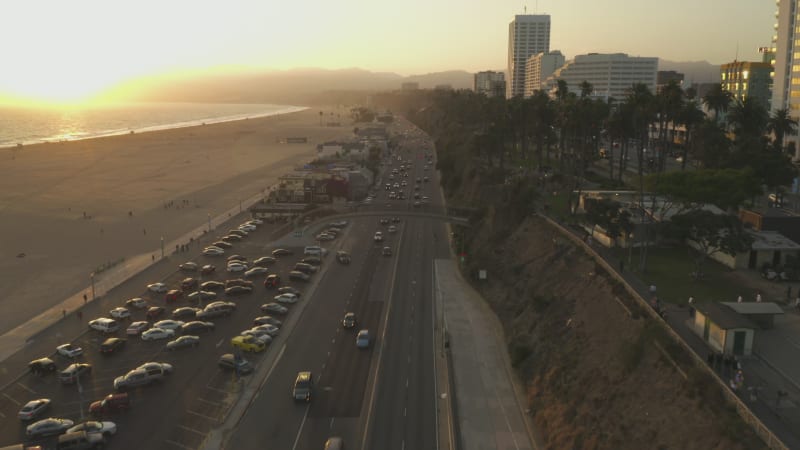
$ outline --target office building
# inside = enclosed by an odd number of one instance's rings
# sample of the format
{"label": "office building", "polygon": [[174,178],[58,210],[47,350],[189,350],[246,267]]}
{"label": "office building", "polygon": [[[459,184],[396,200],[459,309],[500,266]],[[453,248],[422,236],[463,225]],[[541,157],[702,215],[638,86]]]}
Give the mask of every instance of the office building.
{"label": "office building", "polygon": [[[770,50],[774,52],[774,64],[772,81],[771,104],[771,111],[774,112],[781,109],[787,109],[791,117],[795,119],[800,119],[800,58],[795,59],[796,52],[800,49],[800,33],[798,33],[798,16],[800,4],[800,0],[776,0],[778,10],[776,14],[777,22],[775,26],[776,30]],[[798,135],[785,135],[784,144],[795,148],[794,160],[800,159],[800,144],[798,140]]]}
{"label": "office building", "polygon": [[565,63],[565,58],[561,51],[556,51],[544,53],[539,53],[530,57],[526,63],[524,93],[524,97],[530,97],[536,91],[542,89],[542,82]]}
{"label": "office building", "polygon": [[745,62],[735,61],[720,66],[721,78],[721,85],[723,89],[731,92],[736,100],[743,101],[748,98],[757,101],[767,110],[770,108],[770,91],[772,64],[761,62]]}
{"label": "office building", "polygon": [[565,64],[546,79],[544,83],[545,90],[554,95],[559,80],[565,80],[570,92],[579,93],[581,84],[585,81],[591,84],[593,88],[592,97],[606,99],[613,98],[619,101],[623,100],[632,86],[640,83],[646,85],[651,92],[655,93],[658,58],[652,57],[631,57],[623,53],[607,54],[592,53],[585,55],[579,55]]}
{"label": "office building", "polygon": [[489,97],[505,97],[506,85],[505,76],[503,72],[489,71],[483,71],[474,74],[473,83],[473,90],[477,93],[483,94]]}
{"label": "office building", "polygon": [[659,92],[672,81],[676,82],[678,86],[683,87],[684,78],[685,78],[684,74],[679,72],[670,70],[671,71],[658,71],[657,74],[656,88],[656,92]]}
{"label": "office building", "polygon": [[516,15],[513,21],[509,23],[508,52],[508,65],[507,69],[508,79],[506,94],[507,98],[524,95],[525,86],[525,72],[527,60],[532,56],[541,53],[549,52],[550,32],[550,15]]}

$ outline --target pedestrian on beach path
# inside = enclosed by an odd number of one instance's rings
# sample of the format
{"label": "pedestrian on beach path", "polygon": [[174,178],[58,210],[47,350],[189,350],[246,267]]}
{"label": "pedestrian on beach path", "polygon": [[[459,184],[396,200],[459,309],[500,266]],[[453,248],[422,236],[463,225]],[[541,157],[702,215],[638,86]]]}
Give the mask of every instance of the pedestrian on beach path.
{"label": "pedestrian on beach path", "polygon": [[758,292],[756,296],[756,302],[760,302],[759,303],[762,301],[762,297],[760,292]]}

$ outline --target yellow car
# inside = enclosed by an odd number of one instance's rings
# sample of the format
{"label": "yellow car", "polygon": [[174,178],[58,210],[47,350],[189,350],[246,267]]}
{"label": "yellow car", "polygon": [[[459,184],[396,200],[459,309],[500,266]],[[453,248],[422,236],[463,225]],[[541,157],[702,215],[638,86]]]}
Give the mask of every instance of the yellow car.
{"label": "yellow car", "polygon": [[260,352],[265,350],[266,346],[264,343],[258,340],[253,336],[240,336],[235,337],[231,339],[231,344],[236,347],[246,352]]}

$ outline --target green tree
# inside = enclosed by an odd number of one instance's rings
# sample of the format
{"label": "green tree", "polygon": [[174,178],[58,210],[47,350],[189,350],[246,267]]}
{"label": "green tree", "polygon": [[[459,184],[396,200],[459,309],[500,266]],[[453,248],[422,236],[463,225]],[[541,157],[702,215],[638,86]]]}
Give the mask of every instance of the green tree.
{"label": "green tree", "polygon": [[736,101],[730,109],[727,119],[729,125],[735,136],[735,140],[740,141],[747,139],[761,140],[766,133],[769,122],[769,117],[767,109],[759,102],[749,97],[741,101]]}
{"label": "green tree", "polygon": [[687,211],[701,208],[706,205],[710,204],[729,211],[734,211],[747,200],[762,192],[760,183],[752,170],[746,169],[739,170],[733,169],[704,169],[695,171],[673,171],[647,177],[645,181],[646,189],[666,199],[659,212],[662,219],[666,216],[667,212],[675,208],[677,215]]}
{"label": "green tree", "polygon": [[715,214],[706,210],[698,209],[682,214],[673,216],[668,227],[670,234],[694,244],[700,255],[695,260],[695,274],[702,274],[702,269],[707,258],[719,252],[732,256],[750,250],[754,238],[745,230],[737,217],[724,214]]}
{"label": "green tree", "polygon": [[796,133],[798,125],[798,121],[790,116],[788,108],[784,108],[775,111],[769,120],[768,127],[769,132],[773,134],[774,138],[773,145],[778,151],[783,152],[784,150],[784,139],[787,134],[792,135]]}
{"label": "green tree", "polygon": [[719,123],[720,113],[726,113],[733,99],[733,95],[728,91],[723,89],[720,83],[715,83],[703,98],[704,103],[708,109],[714,111],[714,121]]}

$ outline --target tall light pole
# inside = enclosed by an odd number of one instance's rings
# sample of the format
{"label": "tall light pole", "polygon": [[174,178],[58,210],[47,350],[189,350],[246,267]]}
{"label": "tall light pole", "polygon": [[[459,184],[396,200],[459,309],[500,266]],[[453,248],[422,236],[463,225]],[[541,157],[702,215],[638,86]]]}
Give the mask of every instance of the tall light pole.
{"label": "tall light pole", "polygon": [[91,272],[90,274],[91,288],[92,296],[92,300],[95,300],[95,272]]}
{"label": "tall light pole", "polygon": [[210,234],[211,230],[211,216],[210,211],[207,215],[208,225],[208,231]]}
{"label": "tall light pole", "polygon": [[160,239],[161,247],[161,257],[163,260],[164,256],[164,238],[162,235]]}

